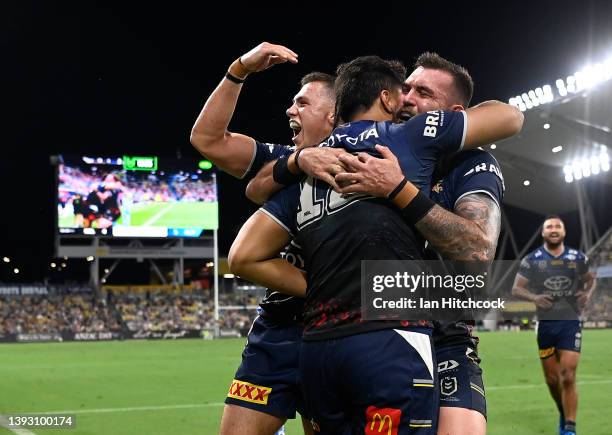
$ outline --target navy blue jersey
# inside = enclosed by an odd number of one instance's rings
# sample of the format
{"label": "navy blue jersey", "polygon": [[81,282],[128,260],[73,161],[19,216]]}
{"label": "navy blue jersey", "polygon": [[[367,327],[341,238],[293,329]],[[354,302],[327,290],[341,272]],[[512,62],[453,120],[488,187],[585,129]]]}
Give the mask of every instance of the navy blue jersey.
{"label": "navy blue jersey", "polygon": [[[361,260],[408,260],[422,258],[422,244],[413,227],[406,224],[396,207],[386,200],[365,195],[341,195],[333,191],[327,183],[309,178],[298,184],[286,187],[263,206],[262,210],[287,229],[301,247],[308,273],[308,289],[304,314],[305,340],[326,339],[391,327],[408,326],[411,322],[389,321],[363,321],[361,317]],[[388,122],[360,121],[338,127],[322,146],[341,146],[351,152],[365,151],[376,155],[375,144],[385,144],[395,153],[406,176],[421,189],[429,189],[436,160],[440,155],[458,150],[462,145],[465,135],[465,114],[461,112],[435,112],[418,116],[399,126]]]}
{"label": "navy blue jersey", "polygon": [[458,200],[467,195],[477,193],[481,193],[489,196],[500,206],[505,188],[502,174],[497,160],[488,152],[479,149],[475,149],[459,153],[452,157],[449,168],[446,174],[435,183],[431,191],[431,198],[447,210],[453,211]]}
{"label": "navy blue jersey", "polygon": [[374,148],[376,144],[385,145],[397,156],[403,172],[409,180],[424,192],[429,192],[433,173],[436,163],[441,156],[458,151],[463,147],[467,125],[467,116],[465,112],[443,111],[432,111],[412,118],[407,122],[400,124],[395,124],[391,122],[357,121],[343,125],[335,129],[332,134],[321,146],[340,147],[345,148],[349,153],[366,152],[380,158],[379,154]]}
{"label": "navy blue jersey", "polygon": [[268,143],[263,143],[255,140],[255,146],[250,164],[242,178],[246,180],[253,178],[266,163],[276,160],[280,157],[289,155],[293,153],[295,149],[295,146],[290,146]]}
{"label": "navy blue jersey", "polygon": [[[263,316],[270,318],[278,322],[284,322],[300,317],[303,309],[304,299],[285,295],[268,289],[265,296],[260,304]],[[293,153],[295,147],[276,144],[257,142],[256,140],[254,152],[250,165],[243,178],[247,180],[255,176],[266,163],[276,160],[280,157],[287,156]],[[281,254],[281,257],[285,258],[298,268],[304,270],[304,264],[303,259],[299,251],[299,246],[294,243],[290,243]]]}
{"label": "navy blue jersey", "polygon": [[522,259],[518,273],[529,280],[528,289],[535,294],[543,294],[553,296],[553,307],[547,310],[537,307],[538,320],[576,320],[579,316],[576,293],[581,290],[583,282],[581,277],[588,272],[588,259],[584,253],[566,246],[561,256],[553,256],[542,246],[529,254]]}
{"label": "navy blue jersey", "polygon": [[[440,177],[431,189],[431,198],[444,208],[452,212],[455,208],[457,202],[466,195],[478,193],[488,195],[500,206],[505,188],[502,174],[498,162],[490,153],[479,149],[475,149],[456,154],[440,165],[437,173]],[[456,322],[442,321],[436,322],[433,337],[436,346],[447,346],[465,344],[475,348],[477,344],[477,338],[471,336],[471,331],[475,323],[470,312],[467,312],[463,315],[458,316],[466,320]]]}

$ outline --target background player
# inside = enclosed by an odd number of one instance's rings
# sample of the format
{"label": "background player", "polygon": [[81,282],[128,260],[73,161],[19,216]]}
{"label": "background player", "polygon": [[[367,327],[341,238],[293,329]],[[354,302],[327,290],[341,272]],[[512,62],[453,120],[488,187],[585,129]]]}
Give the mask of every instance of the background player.
{"label": "background player", "polygon": [[537,338],[540,357],[547,385],[560,413],[560,425],[559,430],[561,435],[575,435],[578,395],[576,387],[576,372],[580,354],[582,336],[579,315],[591,296],[594,288],[595,276],[588,271],[587,258],[583,253],[563,245],[566,234],[564,222],[557,216],[547,217],[542,226],[543,245],[523,258],[513,286],[513,294],[521,298],[535,303],[538,319]]}

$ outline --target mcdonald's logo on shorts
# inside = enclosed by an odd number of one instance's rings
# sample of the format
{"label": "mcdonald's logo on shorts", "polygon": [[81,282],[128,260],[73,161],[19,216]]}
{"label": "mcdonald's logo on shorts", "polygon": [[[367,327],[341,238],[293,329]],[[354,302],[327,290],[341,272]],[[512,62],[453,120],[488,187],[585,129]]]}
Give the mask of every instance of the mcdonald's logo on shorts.
{"label": "mcdonald's logo on shorts", "polygon": [[401,410],[392,408],[378,408],[371,406],[366,409],[366,418],[365,435],[397,435],[401,417]]}
{"label": "mcdonald's logo on shorts", "polygon": [[257,404],[267,405],[269,395],[272,390],[272,388],[260,386],[234,379],[229,389],[228,397]]}

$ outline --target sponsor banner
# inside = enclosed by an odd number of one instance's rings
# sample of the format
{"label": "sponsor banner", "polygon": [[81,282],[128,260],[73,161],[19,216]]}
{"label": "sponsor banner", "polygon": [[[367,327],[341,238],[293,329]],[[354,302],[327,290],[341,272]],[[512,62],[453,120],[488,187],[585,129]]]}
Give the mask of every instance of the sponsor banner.
{"label": "sponsor banner", "polygon": [[57,286],[35,285],[4,285],[0,287],[0,296],[28,296],[51,295],[77,294],[78,293],[93,293],[94,291],[92,287],[86,286]]}
{"label": "sponsor banner", "polygon": [[15,334],[15,341],[20,342],[28,343],[35,342],[51,342],[56,341],[60,342],[63,341],[61,334],[57,333],[30,333],[26,334]]}
{"label": "sponsor banner", "polygon": [[66,333],[62,334],[63,339],[67,341],[101,341],[123,339],[123,334],[119,332],[103,331],[104,332],[98,331],[100,332],[88,332]]}
{"label": "sponsor banner", "polygon": [[172,330],[170,331],[129,331],[126,336],[126,338],[139,339],[164,339],[169,340],[187,338],[202,338],[201,330]]}
{"label": "sponsor banner", "polygon": [[130,293],[137,292],[141,293],[152,292],[183,292],[188,291],[192,292],[199,289],[195,286],[191,285],[141,285],[137,286],[133,285],[106,285],[101,287],[102,292],[109,292]]}

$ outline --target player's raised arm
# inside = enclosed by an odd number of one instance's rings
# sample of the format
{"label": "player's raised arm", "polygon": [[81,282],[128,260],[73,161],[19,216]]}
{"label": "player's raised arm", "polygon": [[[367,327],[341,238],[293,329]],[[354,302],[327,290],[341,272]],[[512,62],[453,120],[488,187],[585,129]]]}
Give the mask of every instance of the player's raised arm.
{"label": "player's raised arm", "polygon": [[467,120],[467,128],[465,132],[464,149],[471,149],[486,145],[512,136],[520,132],[522,128],[524,120],[524,115],[517,107],[498,101],[491,100],[481,103],[466,110]]}
{"label": "player's raised arm", "polygon": [[236,177],[244,176],[250,165],[255,153],[255,140],[247,135],[229,132],[227,129],[232,118],[243,83],[249,74],[262,71],[276,64],[288,62],[297,63],[297,54],[283,46],[264,42],[240,57],[231,64],[226,75],[206,101],[191,131],[190,141],[195,148],[224,171]]}

